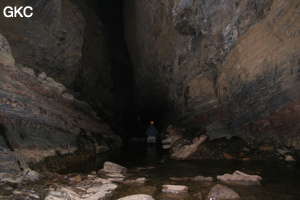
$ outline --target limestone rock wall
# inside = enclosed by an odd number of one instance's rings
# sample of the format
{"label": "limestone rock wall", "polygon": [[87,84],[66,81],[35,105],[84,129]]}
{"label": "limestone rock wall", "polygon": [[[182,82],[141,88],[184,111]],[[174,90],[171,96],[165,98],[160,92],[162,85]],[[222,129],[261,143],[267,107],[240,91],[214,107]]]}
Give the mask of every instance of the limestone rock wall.
{"label": "limestone rock wall", "polygon": [[[300,133],[299,110],[300,37],[299,33],[300,21],[300,11],[299,2],[295,0],[264,0],[260,1],[234,0],[215,0],[211,1],[175,0],[143,1],[134,0],[125,2],[125,35],[134,68],[136,85],[140,95],[138,98],[153,102],[164,99],[173,110],[172,114],[178,117],[174,121],[189,128],[207,127],[207,133],[211,139],[226,136],[239,135],[250,140],[263,140],[267,138],[275,142],[279,142],[299,148]],[[295,144],[290,144],[289,138],[293,138]]]}
{"label": "limestone rock wall", "polygon": [[[0,33],[5,36],[10,43],[14,57],[18,62],[28,66],[45,72],[58,81],[68,86],[74,81],[77,70],[80,63],[82,54],[81,49],[84,38],[84,33],[85,21],[77,7],[68,0],[39,1],[20,0],[22,1],[18,1],[17,6],[32,6],[34,15],[30,18],[21,17],[11,18],[6,18],[2,13],[0,16]],[[13,1],[4,0],[0,2],[1,11],[6,6],[16,6]]]}
{"label": "limestone rock wall", "polygon": [[[113,118],[115,119],[110,121],[116,123],[115,127],[119,125],[119,119],[118,114],[123,112],[132,96],[129,91],[131,86],[130,68],[131,66],[128,57],[124,56],[124,53],[112,48],[113,37],[109,32],[108,28],[101,21],[97,12],[97,1],[75,0],[61,0],[47,1],[39,0],[35,1],[29,0],[20,0],[16,5],[11,1],[5,0],[0,2],[1,12],[5,6],[32,6],[34,15],[30,18],[6,18],[2,13],[0,16],[0,33],[6,37],[10,44],[12,53],[17,62],[33,69],[45,72],[50,77],[66,86],[77,97],[89,103],[101,114],[109,120]],[[102,6],[99,12],[106,9]],[[118,98],[118,102],[113,100]]]}
{"label": "limestone rock wall", "polygon": [[[67,93],[65,86],[55,81],[45,73],[24,66],[20,64],[12,62],[13,58],[10,52],[10,48],[6,39],[0,34],[0,72],[0,150],[0,160],[4,159],[8,162],[1,162],[0,167],[0,171],[13,169],[12,166],[18,166],[17,161],[21,167],[26,167],[28,163],[37,163],[47,157],[73,153],[77,151],[86,151],[90,153],[102,152],[120,147],[121,141],[119,137],[113,133],[110,127],[100,119],[89,105],[76,99],[69,93]],[[9,161],[10,165],[6,165]],[[3,59],[4,55],[6,59]]]}

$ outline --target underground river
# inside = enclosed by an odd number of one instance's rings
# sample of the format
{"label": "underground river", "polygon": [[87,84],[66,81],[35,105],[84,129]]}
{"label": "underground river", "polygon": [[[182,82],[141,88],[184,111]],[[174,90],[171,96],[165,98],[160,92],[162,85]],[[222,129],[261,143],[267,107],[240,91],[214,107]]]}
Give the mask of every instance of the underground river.
{"label": "underground river", "polygon": [[[143,145],[138,145],[133,144],[125,146],[120,152],[111,153],[105,156],[101,155],[96,156],[84,162],[75,164],[70,168],[59,173],[88,173],[99,170],[103,167],[103,163],[108,160],[126,167],[130,176],[137,178],[144,177],[148,180],[144,185],[135,184],[131,185],[123,184],[116,190],[114,196],[110,199],[117,199],[124,196],[142,193],[151,195],[156,199],[166,200],[171,199],[180,199],[189,200],[204,199],[212,186],[217,184],[216,176],[221,175],[239,170],[248,174],[255,174],[262,177],[261,186],[231,186],[229,187],[238,193],[242,200],[295,200],[299,199],[300,193],[300,165],[298,162],[292,163],[286,163],[283,161],[239,161],[221,160],[199,161],[179,161],[168,158],[167,151],[154,147],[147,147]],[[161,192],[161,188],[163,184],[185,185],[189,187],[189,194],[182,195],[166,194]],[[186,179],[189,177],[195,177],[199,175],[213,177],[215,181],[211,182],[198,182]]]}

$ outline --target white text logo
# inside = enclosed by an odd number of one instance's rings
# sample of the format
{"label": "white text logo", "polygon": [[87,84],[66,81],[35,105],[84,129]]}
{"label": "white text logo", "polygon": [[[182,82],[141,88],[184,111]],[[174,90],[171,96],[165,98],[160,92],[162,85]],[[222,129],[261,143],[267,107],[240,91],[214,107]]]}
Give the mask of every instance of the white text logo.
{"label": "white text logo", "polygon": [[[13,6],[15,7],[7,6],[6,6],[3,11],[4,16],[8,18],[15,17],[23,17],[30,18],[33,14],[33,8],[31,6],[27,6],[23,8],[23,6],[19,7]],[[29,10],[31,11],[28,11]]]}

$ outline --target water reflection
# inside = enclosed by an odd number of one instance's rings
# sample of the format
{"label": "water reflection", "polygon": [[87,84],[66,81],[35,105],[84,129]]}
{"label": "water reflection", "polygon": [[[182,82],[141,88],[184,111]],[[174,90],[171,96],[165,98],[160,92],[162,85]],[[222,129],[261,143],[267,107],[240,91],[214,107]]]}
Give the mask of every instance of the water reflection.
{"label": "water reflection", "polygon": [[156,157],[157,155],[156,146],[147,146],[147,157]]}
{"label": "water reflection", "polygon": [[[173,181],[169,177],[194,177],[199,175],[206,176],[210,176],[216,178],[217,175],[222,175],[226,173],[233,173],[236,169],[249,174],[255,174],[260,175],[263,179],[260,186],[250,187],[230,187],[241,196],[241,200],[294,200],[299,199],[300,193],[300,167],[299,163],[288,164],[284,162],[250,161],[245,162],[241,161],[216,160],[198,161],[183,161],[173,160],[168,157],[165,152],[155,146],[149,147],[142,145],[136,146],[132,145],[128,148],[124,148],[118,155],[107,157],[100,155],[91,160],[80,165],[77,169],[73,168],[74,172],[84,172],[88,169],[91,171],[95,170],[97,171],[102,168],[102,160],[108,160],[122,165],[128,169],[128,173],[132,175],[132,179],[140,177],[144,177],[149,180],[141,187],[125,185],[119,188],[117,195],[112,199],[119,197],[140,192],[145,192],[154,195],[154,199],[159,199],[163,200],[176,199],[175,197],[170,198],[161,192],[161,186],[165,184],[179,184],[188,186],[190,189],[188,198],[180,198],[182,199],[196,200],[203,199],[212,186],[218,182],[208,184],[196,183],[192,181]],[[198,198],[201,192],[203,198]],[[86,166],[91,165],[90,168]]]}

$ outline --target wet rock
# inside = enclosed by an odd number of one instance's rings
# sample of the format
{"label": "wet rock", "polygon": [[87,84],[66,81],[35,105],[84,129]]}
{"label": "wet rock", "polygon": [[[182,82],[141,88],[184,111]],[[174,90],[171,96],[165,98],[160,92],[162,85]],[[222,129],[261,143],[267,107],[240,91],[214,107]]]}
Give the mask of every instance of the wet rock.
{"label": "wet rock", "polygon": [[59,188],[58,190],[54,191],[49,191],[47,196],[46,196],[45,200],[61,200],[66,199],[77,200],[81,200],[80,195],[75,192],[71,189],[64,187]]}
{"label": "wet rock", "polygon": [[107,176],[109,181],[114,182],[123,182],[125,178],[126,177],[122,174],[116,173],[109,173],[105,175]]}
{"label": "wet rock", "polygon": [[162,188],[162,192],[169,193],[184,193],[188,192],[188,187],[183,185],[163,185]]}
{"label": "wet rock", "polygon": [[260,176],[256,175],[249,175],[245,173],[241,172],[237,170],[232,174],[226,174],[219,176],[217,176],[217,178],[220,182],[228,184],[239,185],[251,186],[252,185],[260,185],[260,181],[263,179]]}
{"label": "wet rock", "polygon": [[144,184],[147,180],[147,179],[143,177],[144,178],[139,178],[131,180],[128,180],[124,181],[124,183],[129,184]]}
{"label": "wet rock", "polygon": [[154,198],[152,196],[144,194],[135,194],[137,195],[132,195],[124,197],[117,199],[118,200],[154,200]]}
{"label": "wet rock", "polygon": [[206,198],[206,200],[231,200],[240,199],[239,195],[237,193],[230,189],[222,185],[218,184],[211,188],[211,189]]}
{"label": "wet rock", "polygon": [[288,162],[294,162],[295,160],[291,155],[287,155],[285,158],[285,161]]}
{"label": "wet rock", "polygon": [[198,151],[199,147],[204,141],[208,139],[208,136],[206,135],[201,135],[198,139],[198,137],[193,139],[193,141],[189,144],[183,144],[179,142],[175,144],[174,145],[171,150],[170,155],[172,158],[177,159],[183,160],[187,159],[191,156],[196,152]]}
{"label": "wet rock", "polygon": [[82,199],[91,200],[97,200],[109,197],[113,194],[113,192],[117,187],[117,185],[113,184],[104,184],[100,186],[94,186],[92,187],[87,189],[86,194],[82,196]]}
{"label": "wet rock", "polygon": [[200,175],[198,176],[197,176],[191,179],[191,180],[195,181],[206,182],[213,182],[214,178],[213,180],[213,177],[205,177]]}
{"label": "wet rock", "polygon": [[108,161],[104,163],[104,165],[103,169],[105,172],[112,173],[118,173],[125,174],[127,171],[128,170],[124,167],[115,163],[109,162]]}

